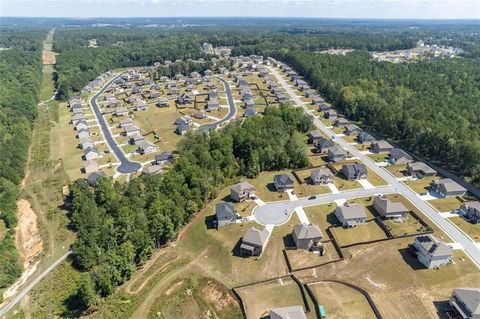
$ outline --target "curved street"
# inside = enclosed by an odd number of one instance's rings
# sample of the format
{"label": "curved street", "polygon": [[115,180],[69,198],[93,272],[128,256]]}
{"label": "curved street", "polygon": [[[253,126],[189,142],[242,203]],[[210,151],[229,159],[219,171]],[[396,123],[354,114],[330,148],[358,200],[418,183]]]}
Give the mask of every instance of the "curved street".
{"label": "curved street", "polygon": [[97,103],[97,99],[111,84],[114,80],[118,78],[118,75],[105,84],[90,100],[90,105],[91,105],[98,123],[100,127],[105,140],[108,145],[110,149],[114,154],[117,159],[120,163],[116,170],[120,173],[126,174],[135,172],[141,169],[141,164],[137,162],[129,161],[122,149],[118,145],[116,141],[112,135],[99,107]]}
{"label": "curved street", "polygon": [[209,132],[209,131],[217,129],[221,124],[227,121],[228,121],[234,117],[236,113],[236,106],[232,95],[230,86],[228,82],[218,77],[219,80],[223,83],[227,97],[229,108],[229,113],[223,118],[217,121],[210,123],[201,125],[198,129],[198,132]]}

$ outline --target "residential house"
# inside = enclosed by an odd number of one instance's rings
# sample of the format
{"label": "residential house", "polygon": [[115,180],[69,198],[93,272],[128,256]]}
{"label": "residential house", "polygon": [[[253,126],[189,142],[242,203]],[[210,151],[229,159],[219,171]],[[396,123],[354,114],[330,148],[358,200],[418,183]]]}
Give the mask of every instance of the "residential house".
{"label": "residential house", "polygon": [[219,103],[217,98],[212,98],[207,101],[207,111],[218,111],[220,107]]}
{"label": "residential house", "polygon": [[385,219],[404,219],[407,215],[410,210],[405,207],[402,203],[398,202],[393,202],[387,198],[380,195],[375,197],[373,204],[373,206],[378,214]]}
{"label": "residential house", "polygon": [[309,224],[311,225],[304,224],[298,224],[293,227],[292,236],[295,243],[297,249],[302,249],[311,250],[316,249],[322,246],[323,235],[319,227],[317,225]]}
{"label": "residential house", "polygon": [[318,169],[313,169],[311,172],[310,179],[313,184],[328,184],[333,182],[334,176],[332,172],[327,167],[323,167]]}
{"label": "residential house", "polygon": [[269,314],[269,318],[272,319],[306,319],[306,316],[302,306],[300,305],[296,305],[294,306],[290,306],[270,309]]}
{"label": "residential house", "polygon": [[347,124],[344,129],[344,133],[349,136],[358,136],[362,131],[363,130],[356,125],[354,124]]}
{"label": "residential house", "polygon": [[262,253],[268,241],[270,233],[267,229],[259,230],[254,227],[250,227],[247,231],[243,237],[242,242],[240,246],[240,251],[242,256],[260,256]]}
{"label": "residential house", "polygon": [[96,183],[100,178],[108,176],[102,171],[97,171],[89,174],[87,178],[87,183],[92,186],[92,185],[96,184]]}
{"label": "residential house", "polygon": [[329,149],[334,147],[334,143],[331,139],[323,138],[325,137],[320,137],[314,144],[317,149],[322,153],[328,152]]}
{"label": "residential house", "polygon": [[312,95],[311,97],[312,101],[312,104],[318,106],[320,106],[326,102],[320,97],[316,95]]}
{"label": "residential house", "polygon": [[87,120],[81,120],[76,123],[76,130],[78,131],[84,129],[88,129],[88,125],[86,121]]}
{"label": "residential house", "polygon": [[238,217],[233,204],[228,202],[221,202],[217,204],[216,203],[215,211],[217,228],[220,228],[226,225],[235,223]]}
{"label": "residential house", "polygon": [[330,162],[336,162],[341,161],[346,159],[346,152],[336,146],[333,146],[328,149],[327,157]]}
{"label": "residential house", "polygon": [[378,140],[380,141],[376,141],[371,144],[371,151],[374,153],[380,153],[389,152],[395,148],[391,145],[391,144],[384,140]]}
{"label": "residential house", "polygon": [[128,116],[129,112],[127,108],[123,107],[117,107],[115,110],[115,115],[118,117]]}
{"label": "residential house", "polygon": [[155,90],[151,90],[153,91],[150,91],[149,96],[148,94],[149,98],[157,98],[161,96],[161,92]]}
{"label": "residential house", "polygon": [[336,120],[338,116],[336,111],[330,109],[325,111],[324,116],[325,119]]}
{"label": "residential house", "polygon": [[83,162],[83,170],[86,175],[90,174],[99,170],[99,166],[97,161],[95,160],[88,160]]}
{"label": "residential house", "polygon": [[395,148],[390,151],[389,156],[389,161],[393,164],[399,165],[401,164],[405,164],[413,162],[413,158],[403,150],[396,148]]}
{"label": "residential house", "polygon": [[180,117],[175,120],[175,124],[178,125],[190,125],[188,124],[192,123],[192,119],[189,115],[185,115],[185,116]]}
{"label": "residential house", "polygon": [[80,121],[82,121],[87,120],[87,116],[83,114],[76,114],[71,117],[71,122],[74,126],[75,125]]}
{"label": "residential house", "polygon": [[140,128],[134,125],[127,125],[123,127],[123,132],[122,132],[124,136],[133,136],[137,134],[140,134]]}
{"label": "residential house", "polygon": [[410,163],[407,163],[407,167],[406,171],[408,175],[413,176],[420,178],[422,178],[426,176],[434,176],[436,175],[436,171],[432,168],[422,162],[414,162]]}
{"label": "residential house", "polygon": [[319,139],[323,137],[323,135],[320,130],[316,129],[318,130],[313,130],[308,133],[308,143],[311,143],[316,144],[316,141],[317,143]]}
{"label": "residential house", "polygon": [[88,138],[86,139],[84,139],[84,141],[80,143],[80,147],[85,150],[89,148],[94,148],[95,146],[93,142],[93,141]]}
{"label": "residential house", "polygon": [[184,105],[192,102],[193,100],[192,96],[191,96],[188,94],[184,93],[177,98],[177,102],[182,105]]}
{"label": "residential house", "polygon": [[362,224],[365,224],[367,218],[364,206],[357,204],[350,204],[346,203],[342,206],[338,206],[335,210],[335,215],[341,223],[343,227],[355,227]]}
{"label": "residential house", "polygon": [[288,189],[292,189],[293,187],[294,182],[292,178],[291,178],[289,174],[280,174],[274,176],[274,182],[275,188],[279,191],[283,191]]}
{"label": "residential house", "polygon": [[149,154],[157,151],[158,149],[156,145],[151,142],[145,140],[143,141],[138,143],[138,149],[141,154]]}
{"label": "residential house", "polygon": [[418,260],[428,269],[441,267],[452,262],[453,259],[452,254],[452,249],[447,245],[431,234],[417,236],[415,240],[412,245],[415,250]]}
{"label": "residential house", "polygon": [[156,104],[157,106],[161,108],[166,107],[170,106],[168,104],[168,99],[166,98],[160,98]]}
{"label": "residential house", "polygon": [[345,128],[345,126],[349,124],[349,121],[343,117],[339,117],[335,120],[334,125],[336,127],[341,127]]}
{"label": "residential house", "polygon": [[77,136],[79,139],[88,138],[90,137],[90,133],[88,129],[81,129],[77,131]]}
{"label": "residential house", "polygon": [[145,101],[141,101],[136,103],[135,103],[134,107],[136,111],[144,111],[148,109],[148,106],[146,102]]}
{"label": "residential house", "polygon": [[358,142],[363,144],[364,143],[369,143],[374,141],[376,139],[373,136],[366,132],[360,132],[362,133],[358,134],[357,139]]}
{"label": "residential house", "polygon": [[480,202],[478,201],[469,201],[461,204],[459,210],[463,215],[466,219],[467,219],[473,224],[479,224],[480,222]]}
{"label": "residential house", "polygon": [[126,118],[128,119],[123,119],[119,121],[119,125],[118,123],[119,128],[123,128],[127,126],[132,125],[134,124],[133,120],[130,118]]}
{"label": "residential house", "polygon": [[197,119],[202,119],[206,118],[207,115],[206,114],[204,110],[198,110],[194,112],[193,117]]}
{"label": "residential house", "polygon": [[249,117],[255,116],[257,114],[257,110],[256,110],[255,106],[248,106],[250,107],[246,107],[244,114],[244,117],[248,118]]}
{"label": "residential house", "polygon": [[432,181],[430,187],[430,192],[436,193],[443,197],[447,198],[452,197],[461,196],[465,195],[466,191],[466,189],[457,183],[453,180],[449,178],[444,178],[437,181]]}
{"label": "residential house", "polygon": [[145,137],[140,134],[136,134],[132,136],[130,140],[130,143],[134,145],[138,145],[146,140]]}
{"label": "residential house", "polygon": [[187,134],[190,129],[190,126],[186,124],[180,124],[178,125],[177,125],[175,130],[178,135],[183,135]]}
{"label": "residential house", "polygon": [[363,179],[367,178],[368,172],[367,168],[365,164],[351,163],[353,164],[346,164],[342,165],[342,174],[345,176],[347,180],[356,180]]}
{"label": "residential house", "polygon": [[157,155],[155,155],[155,164],[160,165],[166,164],[172,162],[173,160],[173,156],[172,152],[168,151],[165,151]]}
{"label": "residential house", "polygon": [[83,152],[84,156],[84,159],[88,161],[88,160],[92,160],[100,158],[99,157],[99,155],[98,150],[94,147],[87,147]]}
{"label": "residential house", "polygon": [[447,319],[480,319],[480,288],[455,288],[452,292],[449,302],[450,309],[447,311],[446,316]]}
{"label": "residential house", "polygon": [[241,182],[232,186],[230,190],[230,196],[232,200],[239,202],[241,202],[247,199],[248,199],[254,194],[255,190],[254,186],[247,182]]}

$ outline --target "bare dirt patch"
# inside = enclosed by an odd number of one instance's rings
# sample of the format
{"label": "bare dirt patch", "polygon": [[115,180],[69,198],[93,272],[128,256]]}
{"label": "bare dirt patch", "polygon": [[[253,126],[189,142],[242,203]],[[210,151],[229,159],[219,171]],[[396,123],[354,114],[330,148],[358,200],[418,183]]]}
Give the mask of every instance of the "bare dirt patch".
{"label": "bare dirt patch", "polygon": [[18,224],[15,230],[15,241],[23,262],[24,269],[28,269],[34,262],[36,258],[43,250],[43,242],[40,233],[37,221],[37,216],[31,207],[31,205],[26,199],[21,199],[17,201],[18,220]]}

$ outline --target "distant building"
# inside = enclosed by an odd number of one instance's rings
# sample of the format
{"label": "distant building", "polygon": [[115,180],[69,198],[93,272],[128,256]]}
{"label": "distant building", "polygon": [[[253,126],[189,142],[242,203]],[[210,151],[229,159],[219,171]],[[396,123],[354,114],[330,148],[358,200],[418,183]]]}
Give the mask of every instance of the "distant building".
{"label": "distant building", "polygon": [[306,319],[306,315],[305,314],[302,306],[298,305],[294,306],[292,306],[276,308],[272,308],[269,313],[270,319]]}
{"label": "distant building", "polygon": [[381,141],[376,141],[371,144],[371,151],[374,153],[380,153],[389,152],[395,148],[391,145],[391,144],[384,140],[379,140]]}
{"label": "distant building", "polygon": [[365,164],[360,164],[354,163],[352,164],[346,164],[342,165],[342,173],[346,178],[348,180],[356,180],[363,179],[367,178],[368,172],[367,168]]}
{"label": "distant building", "polygon": [[393,164],[398,165],[403,164],[407,164],[413,162],[413,158],[408,154],[402,150],[397,148],[395,148],[390,151],[389,156],[389,161]]}
{"label": "distant building", "polygon": [[328,184],[333,182],[334,176],[332,172],[327,167],[323,167],[318,169],[313,169],[311,172],[310,179],[313,184]]}
{"label": "distant building", "polygon": [[347,156],[345,151],[336,146],[334,146],[328,149],[327,157],[330,162],[336,162],[340,161],[345,160]]}
{"label": "distant building", "polygon": [[407,167],[406,171],[408,175],[413,176],[420,178],[422,178],[426,176],[434,176],[436,175],[436,171],[424,163],[422,162],[414,162],[410,163],[407,163]]}
{"label": "distant building", "polygon": [[324,137],[319,137],[314,143],[315,147],[322,153],[328,152],[329,149],[334,147],[334,144],[332,140]]}
{"label": "distant building", "polygon": [[467,219],[473,224],[479,224],[480,222],[480,202],[478,201],[469,201],[461,204],[459,210],[463,215],[466,219]]}

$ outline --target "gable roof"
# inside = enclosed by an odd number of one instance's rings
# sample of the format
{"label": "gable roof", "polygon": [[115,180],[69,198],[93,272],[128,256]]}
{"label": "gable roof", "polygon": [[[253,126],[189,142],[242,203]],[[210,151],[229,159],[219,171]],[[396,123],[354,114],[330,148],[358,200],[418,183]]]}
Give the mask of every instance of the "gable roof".
{"label": "gable roof", "polygon": [[347,219],[366,218],[366,215],[365,210],[363,206],[359,204],[348,204],[348,206],[346,205],[340,206],[336,208],[342,215],[344,219]]}
{"label": "gable roof", "polygon": [[275,184],[282,185],[290,185],[294,183],[293,179],[291,178],[289,174],[280,174],[274,176],[274,180]]}
{"label": "gable roof", "polygon": [[235,211],[234,206],[232,203],[226,202],[221,202],[217,204],[216,205],[215,210],[217,218],[224,219],[229,219],[236,218],[236,214]]}
{"label": "gable roof", "polygon": [[408,164],[408,167],[415,171],[422,171],[425,173],[436,173],[436,171],[432,168],[426,164],[422,162],[414,162]]}
{"label": "gable roof", "polygon": [[378,140],[380,141],[373,142],[372,146],[373,145],[377,145],[379,147],[377,148],[386,149],[393,149],[393,146],[391,144],[384,140]]}
{"label": "gable roof", "polygon": [[298,305],[294,305],[296,306],[291,306],[275,308],[270,309],[270,318],[273,319],[306,319],[306,317],[302,306]]}
{"label": "gable roof", "polygon": [[244,190],[250,189],[254,189],[254,186],[251,184],[247,182],[241,182],[232,186],[231,189],[232,190],[238,193],[239,193]]}
{"label": "gable roof", "polygon": [[408,160],[412,160],[412,157],[404,151],[400,149],[396,148],[395,148],[390,151],[390,157],[394,158],[397,160],[401,158],[404,158]]}
{"label": "gable roof", "polygon": [[326,167],[320,167],[322,168],[315,169],[311,171],[311,177],[314,178],[325,176],[333,176],[333,173]]}
{"label": "gable roof", "polygon": [[463,314],[466,316],[475,317],[480,315],[480,288],[454,288],[453,293],[464,305],[467,309],[466,310],[471,313],[467,314]]}
{"label": "gable roof", "polygon": [[426,234],[428,235],[417,236],[415,240],[418,244],[420,246],[432,256],[442,256],[451,255],[452,253],[452,249],[447,245],[442,242],[434,236],[430,234]]}
{"label": "gable roof", "polygon": [[313,239],[321,237],[323,237],[323,235],[321,231],[317,225],[312,224],[308,225],[303,223],[304,224],[299,224],[295,225],[293,229],[293,233],[295,234],[298,239]]}
{"label": "gable roof", "polygon": [[385,213],[398,213],[405,212],[409,211],[402,203],[390,201],[388,198],[381,196],[376,196],[373,203],[377,204],[384,214]]}
{"label": "gable roof", "polygon": [[443,185],[444,188],[446,192],[455,192],[460,191],[465,192],[466,190],[464,187],[457,183],[453,180],[449,178],[445,178],[438,180],[436,183],[437,186]]}
{"label": "gable roof", "polygon": [[254,227],[250,227],[245,234],[242,240],[242,242],[247,243],[249,243],[263,247],[266,243],[268,238],[269,233],[267,229],[259,230]]}

